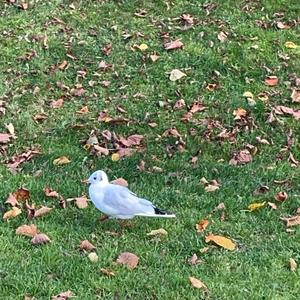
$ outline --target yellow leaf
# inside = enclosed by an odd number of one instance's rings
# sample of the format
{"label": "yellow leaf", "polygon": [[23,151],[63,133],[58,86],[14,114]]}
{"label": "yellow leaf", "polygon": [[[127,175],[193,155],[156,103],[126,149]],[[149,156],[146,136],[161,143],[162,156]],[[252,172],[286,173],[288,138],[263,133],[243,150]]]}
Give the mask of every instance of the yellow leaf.
{"label": "yellow leaf", "polygon": [[294,43],[295,42],[287,41],[284,45],[286,46],[284,47],[291,49],[295,49],[299,47],[299,46]]}
{"label": "yellow leaf", "polygon": [[250,98],[254,98],[253,94],[251,92],[247,91],[243,93],[243,97]]}
{"label": "yellow leaf", "polygon": [[116,161],[115,162],[119,160],[120,159],[120,155],[118,153],[114,153],[114,155],[113,153],[111,157],[112,161]]}
{"label": "yellow leaf", "polygon": [[6,220],[13,218],[17,216],[22,213],[21,209],[17,208],[18,207],[13,207],[12,210],[7,211],[3,216],[3,219]]}
{"label": "yellow leaf", "polygon": [[250,211],[251,212],[264,206],[266,202],[263,202],[259,203],[251,203],[248,207],[248,208]]}
{"label": "yellow leaf", "polygon": [[209,234],[209,235],[205,237],[205,242],[207,243],[211,241],[212,241],[216,244],[222,247],[231,251],[235,250],[236,246],[236,244],[231,240],[225,237],[211,234]]}
{"label": "yellow leaf", "polygon": [[60,157],[54,160],[53,163],[55,165],[63,165],[67,164],[71,162],[68,157],[64,156]]}
{"label": "yellow leaf", "polygon": [[160,229],[149,231],[151,232],[147,233],[147,236],[154,236],[161,235],[159,236],[163,235],[167,235],[168,233],[165,229],[161,228]]}
{"label": "yellow leaf", "polygon": [[289,259],[290,266],[290,270],[293,272],[295,272],[297,269],[297,262],[292,258]]}
{"label": "yellow leaf", "polygon": [[144,51],[149,48],[148,47],[146,44],[143,43],[141,44],[138,46],[137,46],[139,50]]}
{"label": "yellow leaf", "polygon": [[89,260],[94,263],[96,263],[98,260],[98,256],[95,252],[91,252],[88,256]]}

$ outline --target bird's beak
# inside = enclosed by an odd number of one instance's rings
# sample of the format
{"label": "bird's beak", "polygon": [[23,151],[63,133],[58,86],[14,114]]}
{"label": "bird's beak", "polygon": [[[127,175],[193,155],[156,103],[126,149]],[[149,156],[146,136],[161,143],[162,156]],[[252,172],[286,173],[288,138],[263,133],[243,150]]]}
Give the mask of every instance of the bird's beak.
{"label": "bird's beak", "polygon": [[89,179],[84,179],[86,180],[81,180],[81,183],[87,184],[91,184],[90,183]]}

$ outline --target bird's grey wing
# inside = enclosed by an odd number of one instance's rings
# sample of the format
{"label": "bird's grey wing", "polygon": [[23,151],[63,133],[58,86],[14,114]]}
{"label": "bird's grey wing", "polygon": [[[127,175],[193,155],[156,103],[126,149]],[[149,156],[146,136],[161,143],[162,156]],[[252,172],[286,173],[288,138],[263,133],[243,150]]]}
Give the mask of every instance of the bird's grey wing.
{"label": "bird's grey wing", "polygon": [[117,215],[134,215],[140,213],[154,213],[154,208],[152,203],[146,199],[142,199],[138,197],[128,189],[124,187],[116,185],[108,185],[105,189],[104,197],[103,201],[107,207],[109,206],[115,210]]}

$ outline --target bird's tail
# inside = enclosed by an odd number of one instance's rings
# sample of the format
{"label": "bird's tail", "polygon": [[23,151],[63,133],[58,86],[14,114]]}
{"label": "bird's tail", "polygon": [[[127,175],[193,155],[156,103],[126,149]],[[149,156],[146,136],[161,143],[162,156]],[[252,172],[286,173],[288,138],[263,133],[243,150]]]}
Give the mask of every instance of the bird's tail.
{"label": "bird's tail", "polygon": [[172,218],[174,218],[177,216],[174,214],[170,213],[166,211],[164,211],[156,207],[152,207],[154,208],[154,214],[152,213],[142,213],[136,214],[136,216],[140,216],[153,217]]}

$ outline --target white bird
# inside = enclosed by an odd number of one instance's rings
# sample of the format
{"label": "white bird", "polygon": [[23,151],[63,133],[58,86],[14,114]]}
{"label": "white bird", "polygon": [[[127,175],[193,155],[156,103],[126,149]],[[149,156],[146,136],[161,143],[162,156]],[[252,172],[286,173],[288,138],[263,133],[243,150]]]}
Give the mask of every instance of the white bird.
{"label": "white bird", "polygon": [[107,175],[104,171],[98,170],[91,175],[87,181],[90,184],[89,189],[89,195],[91,200],[97,209],[104,213],[109,218],[120,219],[122,220],[135,218],[135,216],[156,217],[174,218],[175,215],[159,209],[153,205],[150,201],[140,198],[126,187],[114,184],[110,184]]}

